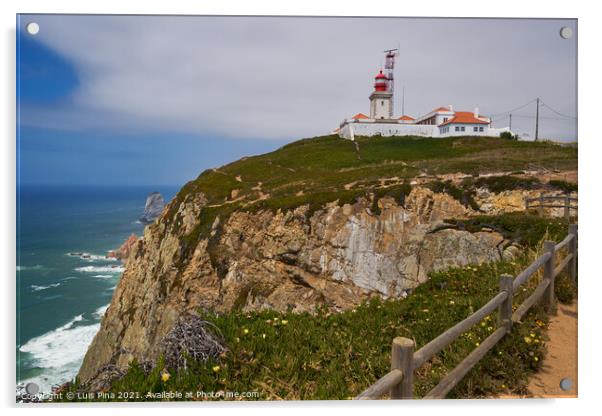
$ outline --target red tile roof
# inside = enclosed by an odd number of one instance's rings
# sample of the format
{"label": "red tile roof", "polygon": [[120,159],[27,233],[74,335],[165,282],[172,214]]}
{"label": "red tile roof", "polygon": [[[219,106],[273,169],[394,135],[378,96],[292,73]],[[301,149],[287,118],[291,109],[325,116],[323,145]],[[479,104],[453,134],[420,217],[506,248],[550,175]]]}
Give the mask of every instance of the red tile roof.
{"label": "red tile roof", "polygon": [[407,115],[401,115],[403,116],[399,117],[399,120],[416,120],[412,117]]}
{"label": "red tile roof", "polygon": [[354,119],[366,119],[370,118],[362,113],[359,113],[355,115],[351,118]]}
{"label": "red tile roof", "polygon": [[450,108],[446,107],[439,107],[439,108],[432,110],[431,113],[444,112],[451,112]]}
{"label": "red tile roof", "polygon": [[467,111],[456,111],[454,117],[441,124],[441,125],[445,125],[454,123],[459,124],[489,124],[489,122],[479,119],[475,117],[473,112]]}

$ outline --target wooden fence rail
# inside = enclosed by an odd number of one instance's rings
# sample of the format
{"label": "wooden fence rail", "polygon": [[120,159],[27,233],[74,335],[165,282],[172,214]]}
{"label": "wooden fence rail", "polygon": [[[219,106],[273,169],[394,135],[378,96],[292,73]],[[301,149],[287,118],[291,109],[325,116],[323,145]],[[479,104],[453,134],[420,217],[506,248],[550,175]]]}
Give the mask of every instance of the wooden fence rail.
{"label": "wooden fence rail", "polygon": [[[574,198],[567,195],[545,196],[541,193],[539,197],[525,199],[525,208],[527,211],[531,208],[536,208],[539,216],[543,216],[543,208],[564,208],[564,218],[569,222],[570,216],[570,209],[577,211],[578,207],[576,203],[578,202],[577,198]],[[557,201],[562,199],[563,203],[562,204],[554,203],[554,201]],[[533,205],[532,202],[536,202],[538,204]],[[571,202],[575,202],[575,205],[572,205]]]}
{"label": "wooden fence rail", "polygon": [[[481,308],[416,351],[414,341],[408,338],[398,337],[393,340],[391,355],[391,371],[381,378],[355,398],[360,400],[377,399],[388,393],[391,399],[413,399],[413,377],[415,371],[476,324],[496,310],[498,310],[497,329],[490,335],[459,364],[446,375],[424,398],[429,399],[444,398],[462,379],[512,328],[513,323],[519,322],[524,316],[538,301],[542,300],[548,312],[554,307],[554,280],[566,267],[570,279],[575,282],[577,269],[577,224],[570,224],[567,237],[557,244],[551,241],[544,241],[544,253],[515,278],[507,274],[501,274],[499,284],[500,291]],[[543,279],[527,299],[522,302],[513,313],[513,295],[516,290],[538,271],[543,266]],[[555,254],[566,246],[568,254],[555,266]]]}

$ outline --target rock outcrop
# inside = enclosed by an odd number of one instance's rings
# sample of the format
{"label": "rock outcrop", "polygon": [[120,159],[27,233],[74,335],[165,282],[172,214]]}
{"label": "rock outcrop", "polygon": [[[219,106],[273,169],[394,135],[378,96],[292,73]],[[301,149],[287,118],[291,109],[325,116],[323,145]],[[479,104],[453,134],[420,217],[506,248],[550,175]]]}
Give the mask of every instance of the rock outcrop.
{"label": "rock outcrop", "polygon": [[425,281],[430,271],[454,266],[497,260],[504,254],[505,239],[496,232],[471,232],[441,227],[445,218],[462,218],[474,213],[447,194],[438,194],[421,187],[415,187],[402,204],[388,196],[377,201],[377,211],[373,201],[361,197],[356,203],[340,205],[334,202],[312,213],[307,206],[285,211],[234,212],[227,218],[215,218],[210,229],[191,239],[201,220],[207,200],[202,193],[191,193],[181,201],[176,199],[169,204],[157,221],[145,228],[144,236],[131,247],[128,263],[98,332],[89,348],[79,373],[80,380],[86,382],[99,377],[102,368],[125,368],[134,357],[140,362],[155,359],[160,353],[161,341],[172,329],[181,317],[202,309],[222,312],[237,309],[245,311],[269,308],[281,311],[311,312],[318,306],[325,306],[335,311],[353,307],[370,296],[398,297]]}
{"label": "rock outcrop", "polygon": [[127,260],[134,248],[138,241],[138,237],[135,234],[131,234],[120,247],[116,250],[108,251],[107,255],[108,258],[115,258],[122,261],[125,264],[127,264]]}
{"label": "rock outcrop", "polygon": [[144,224],[148,224],[152,223],[155,219],[159,217],[164,208],[165,204],[163,196],[158,192],[151,192],[147,197],[143,214],[138,220]]}

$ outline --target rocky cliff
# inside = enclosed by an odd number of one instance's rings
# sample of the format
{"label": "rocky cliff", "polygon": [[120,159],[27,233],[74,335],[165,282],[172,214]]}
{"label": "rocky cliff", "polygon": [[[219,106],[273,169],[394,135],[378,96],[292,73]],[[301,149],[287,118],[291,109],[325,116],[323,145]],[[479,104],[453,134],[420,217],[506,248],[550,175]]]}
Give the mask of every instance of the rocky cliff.
{"label": "rocky cliff", "polygon": [[[191,194],[177,206],[167,208],[158,221],[146,227],[144,235],[131,250],[126,268],[97,334],[87,353],[79,374],[81,381],[91,380],[107,363],[123,369],[134,357],[140,362],[156,358],[160,353],[160,340],[183,314],[201,309],[220,311],[271,308],[278,310],[311,311],[319,305],[336,310],[350,308],[371,296],[401,296],[425,280],[431,270],[499,259],[508,243],[496,232],[468,232],[441,227],[444,218],[462,218],[472,212],[447,194],[438,194],[421,187],[415,187],[402,205],[388,196],[376,201],[379,213],[373,212],[375,202],[363,197],[353,204],[332,203],[310,214],[307,205],[284,211],[235,212],[226,219],[216,218],[208,235],[199,239],[192,249],[185,250],[181,242],[194,230],[206,200],[203,194]],[[166,213],[176,209],[178,222],[171,221]]]}
{"label": "rocky cliff", "polygon": [[159,217],[165,205],[164,199],[162,195],[158,192],[151,192],[147,197],[143,214],[139,219],[143,224],[149,224],[153,222],[157,217]]}

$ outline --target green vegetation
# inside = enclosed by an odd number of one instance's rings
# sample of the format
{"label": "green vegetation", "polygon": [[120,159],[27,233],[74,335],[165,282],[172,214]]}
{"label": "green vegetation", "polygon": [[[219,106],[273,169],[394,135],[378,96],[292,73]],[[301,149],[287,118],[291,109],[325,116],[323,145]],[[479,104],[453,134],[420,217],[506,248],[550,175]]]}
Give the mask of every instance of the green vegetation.
{"label": "green vegetation", "polygon": [[567,193],[576,192],[578,191],[578,185],[575,183],[568,182],[563,180],[550,180],[548,184],[553,187],[562,190]]}
{"label": "green vegetation", "polygon": [[558,241],[567,233],[567,226],[566,222],[559,218],[553,219],[540,217],[536,215],[514,212],[493,216],[483,215],[461,220],[451,219],[446,221],[457,225],[461,228],[473,232],[480,231],[483,227],[493,229],[501,233],[508,239],[512,239],[521,244],[530,247],[534,247],[544,235],[547,240]]}
{"label": "green vegetation", "polygon": [[518,140],[518,136],[516,135],[514,135],[510,132],[505,131],[500,134],[500,138],[502,139],[511,140]]}
{"label": "green vegetation", "polygon": [[498,176],[482,177],[475,180],[471,180],[465,181],[466,185],[471,185],[477,188],[485,187],[492,192],[497,193],[509,190],[522,189],[533,189],[542,185],[539,179],[531,177],[519,177],[511,175],[504,176]]}
{"label": "green vegetation", "polygon": [[[190,361],[187,371],[174,372],[171,368],[169,380],[163,380],[161,363],[148,375],[134,362],[128,373],[111,387],[112,392],[139,392],[142,400],[147,392],[178,391],[256,391],[260,393],[258,399],[347,399],[353,397],[389,371],[390,343],[395,336],[414,338],[419,348],[485,304],[498,290],[499,275],[503,273],[517,274],[533,260],[542,239],[560,239],[565,236],[566,226],[557,222],[527,215],[509,214],[501,217],[479,217],[481,222],[465,223],[474,226],[493,224],[521,236],[525,248],[523,256],[514,260],[455,268],[445,271],[431,273],[429,281],[419,287],[405,299],[367,301],[355,309],[333,314],[321,309],[314,314],[279,313],[272,311],[245,313],[239,311],[218,315],[204,312],[203,318],[215,324],[230,350],[217,361],[199,362]],[[478,397],[494,394],[523,394],[530,374],[538,369],[545,354],[545,332],[547,318],[541,307],[535,307],[520,324],[514,325],[512,332],[493,348],[448,396],[461,398]],[[493,313],[416,371],[415,394],[421,398],[496,328],[496,317]],[[515,293],[515,307],[529,295],[539,281],[537,276]],[[575,292],[571,284],[559,283],[556,290],[560,301],[570,301]]]}
{"label": "green vegetation", "polygon": [[[359,154],[354,143],[332,135],[296,141],[270,153],[241,159],[218,169],[209,169],[183,187],[171,205],[168,220],[181,225],[181,219],[176,213],[180,203],[190,196],[203,192],[209,203],[202,210],[200,224],[185,238],[188,245],[192,248],[201,235],[206,235],[218,215],[223,222],[235,210],[284,209],[310,203],[310,212],[320,208],[329,201],[352,202],[362,195],[391,193],[402,199],[409,191],[408,180],[424,173],[431,175],[460,172],[475,174],[487,172],[525,170],[532,164],[552,169],[577,169],[577,148],[562,146],[547,142],[520,142],[496,138],[464,137],[438,139],[414,137],[388,137],[356,138]],[[448,185],[444,188],[468,206],[475,206],[470,191]],[[375,203],[374,210],[379,211]]]}

